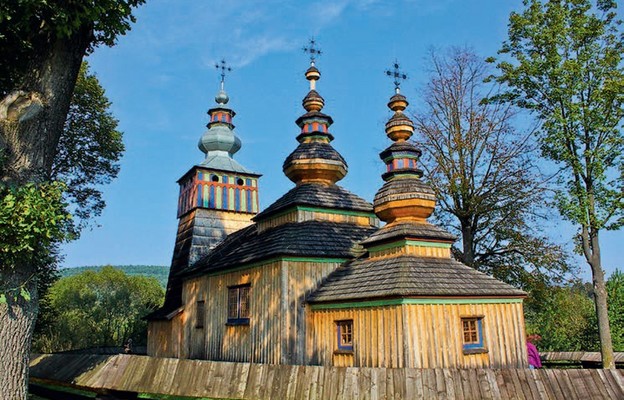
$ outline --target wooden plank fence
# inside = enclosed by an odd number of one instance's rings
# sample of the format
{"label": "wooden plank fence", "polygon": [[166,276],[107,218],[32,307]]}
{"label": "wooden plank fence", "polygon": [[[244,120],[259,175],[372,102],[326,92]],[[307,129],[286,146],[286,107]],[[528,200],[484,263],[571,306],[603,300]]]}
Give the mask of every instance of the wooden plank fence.
{"label": "wooden plank fence", "polygon": [[222,399],[399,399],[444,399],[448,400],[509,399],[540,400],[545,399],[624,399],[624,371],[595,369],[462,369],[360,368],[257,364],[159,358],[134,355],[103,355],[55,354],[33,357],[30,371],[31,381],[71,387],[102,393],[113,391]]}
{"label": "wooden plank fence", "polygon": [[[583,362],[591,362],[600,363],[602,360],[600,352],[585,352],[582,351],[578,352],[545,352],[541,353],[541,355],[545,361],[560,361]],[[624,364],[624,352],[614,352],[614,361],[618,364]]]}

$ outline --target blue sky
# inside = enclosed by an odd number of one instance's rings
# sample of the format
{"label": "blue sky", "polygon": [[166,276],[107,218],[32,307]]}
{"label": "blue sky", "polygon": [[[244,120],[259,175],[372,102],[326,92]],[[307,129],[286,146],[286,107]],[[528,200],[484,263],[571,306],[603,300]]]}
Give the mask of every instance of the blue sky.
{"label": "blue sky", "polygon": [[[64,266],[141,264],[170,265],[177,226],[176,209],[178,190],[176,182],[191,166],[204,160],[197,143],[207,124],[207,109],[213,105],[220,78],[214,63],[224,57],[235,70],[226,78],[226,88],[237,115],[233,120],[244,147],[234,156],[241,164],[264,175],[260,181],[260,208],[265,208],[293,186],[280,169],[285,158],[296,147],[298,130],[293,121],[304,112],[300,102],[309,88],[303,74],[310,63],[301,49],[311,37],[317,38],[323,52],[317,63],[322,75],[317,88],[326,101],[324,111],[335,119],[330,131],[335,135],[334,146],[349,163],[349,174],[339,184],[370,201],[382,183],[383,166],[377,154],[389,144],[383,129],[389,114],[386,104],[393,91],[392,81],[382,74],[396,58],[410,77],[401,90],[414,106],[418,104],[420,90],[426,81],[425,60],[428,49],[468,45],[485,57],[495,54],[506,37],[508,14],[521,8],[521,0],[403,0],[387,1],[365,0],[306,1],[196,0],[149,0],[136,11],[137,23],[113,48],[99,48],[87,59],[113,104],[112,111],[119,120],[126,147],[118,179],[104,188],[107,207],[94,229],[85,231],[79,240],[64,246],[65,258]],[[603,264],[608,272],[623,266],[615,246],[624,238],[621,231],[603,234]],[[573,228],[555,229],[544,226],[557,242],[570,242]],[[566,226],[553,219],[552,226]],[[589,268],[579,259],[583,272]]]}

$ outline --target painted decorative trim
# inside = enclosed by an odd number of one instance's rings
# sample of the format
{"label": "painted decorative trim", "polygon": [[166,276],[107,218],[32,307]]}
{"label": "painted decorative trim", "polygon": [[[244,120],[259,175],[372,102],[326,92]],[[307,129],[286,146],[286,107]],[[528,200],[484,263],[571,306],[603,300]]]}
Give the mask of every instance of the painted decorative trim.
{"label": "painted decorative trim", "polygon": [[419,305],[429,304],[434,305],[457,304],[501,304],[522,303],[523,298],[461,298],[457,299],[441,298],[402,298],[398,299],[393,299],[353,302],[338,303],[316,304],[311,305],[312,310],[355,308],[361,308],[396,305]]}
{"label": "painted decorative trim", "polygon": [[228,172],[224,173],[206,169],[196,169],[193,174],[187,173],[184,178],[178,181],[180,185],[180,192],[178,206],[178,218],[196,208],[203,208],[244,213],[257,213],[259,208],[258,197],[258,177],[252,174],[245,174]]}

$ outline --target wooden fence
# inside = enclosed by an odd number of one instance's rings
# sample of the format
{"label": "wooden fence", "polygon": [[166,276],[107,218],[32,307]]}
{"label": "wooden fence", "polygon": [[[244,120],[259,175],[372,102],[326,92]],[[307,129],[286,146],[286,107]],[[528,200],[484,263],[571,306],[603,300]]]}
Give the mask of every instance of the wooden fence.
{"label": "wooden fence", "polygon": [[[555,362],[558,361],[583,362],[601,363],[602,361],[601,352],[581,352],[547,352],[541,353],[542,359],[546,361],[551,361]],[[624,364],[624,352],[614,352],[614,360],[616,364]]]}
{"label": "wooden fence", "polygon": [[31,363],[31,381],[71,387],[102,393],[113,391],[222,399],[445,399],[517,399],[526,400],[559,399],[624,399],[624,370],[544,369],[540,370],[518,369],[463,369],[359,368],[275,365],[171,359],[132,355],[90,355],[56,354],[36,356]]}

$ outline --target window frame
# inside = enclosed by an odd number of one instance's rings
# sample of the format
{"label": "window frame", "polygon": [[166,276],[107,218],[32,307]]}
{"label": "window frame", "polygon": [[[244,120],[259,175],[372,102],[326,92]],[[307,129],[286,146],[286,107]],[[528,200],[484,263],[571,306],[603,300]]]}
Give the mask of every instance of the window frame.
{"label": "window frame", "polygon": [[[470,316],[460,316],[460,322],[462,349],[464,354],[473,354],[486,353],[487,351],[484,341],[483,328],[483,323],[484,315],[472,315]],[[476,333],[477,337],[477,341],[466,341],[466,334],[472,334]],[[475,329],[466,330],[464,324],[466,322],[475,322]]]}
{"label": "window frame", "polygon": [[[226,310],[227,321],[226,325],[249,325],[250,321],[250,311],[249,307],[250,299],[250,293],[251,283],[236,285],[227,287],[227,306]],[[236,293],[236,316],[233,316],[230,312],[232,308],[232,293]],[[246,297],[246,310],[243,309],[244,301],[243,297]],[[244,311],[246,311],[246,315],[243,315]]]}
{"label": "window frame", "polygon": [[[336,332],[336,353],[353,353],[354,335],[354,328],[353,319],[346,319],[342,320],[335,320]],[[343,344],[343,337],[350,337],[350,344]]]}
{"label": "window frame", "polygon": [[204,328],[205,316],[206,312],[205,311],[205,301],[203,300],[198,300],[196,303],[195,327],[197,329],[202,329]]}

